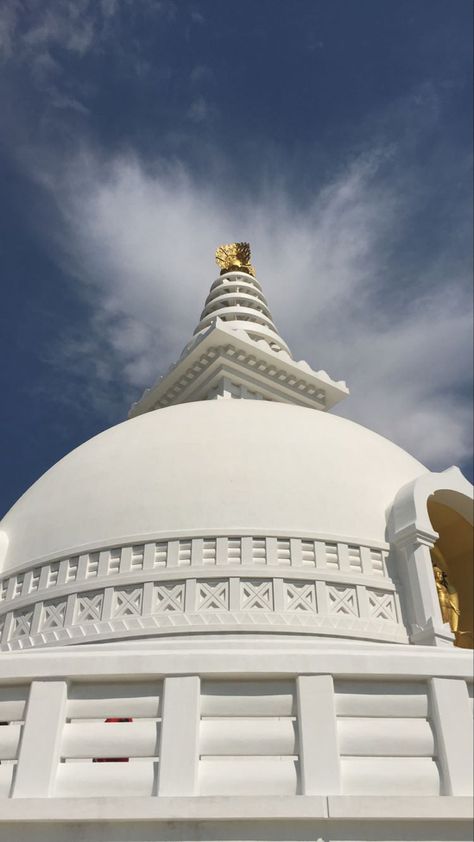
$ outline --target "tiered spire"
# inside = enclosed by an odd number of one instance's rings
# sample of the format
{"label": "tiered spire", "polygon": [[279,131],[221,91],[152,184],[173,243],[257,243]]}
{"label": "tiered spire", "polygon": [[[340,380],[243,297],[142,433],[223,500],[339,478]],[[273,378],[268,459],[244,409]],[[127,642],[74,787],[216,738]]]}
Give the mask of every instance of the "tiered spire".
{"label": "tiered spire", "polygon": [[218,317],[229,326],[236,330],[244,330],[250,338],[256,340],[264,339],[274,351],[284,350],[289,354],[289,348],[279,335],[260,285],[256,278],[238,271],[229,271],[219,277],[212,285],[194,335],[202,333]]}
{"label": "tiered spire", "polygon": [[288,347],[278,332],[250,260],[250,246],[246,243],[234,243],[218,247],[215,258],[221,269],[221,275],[212,284],[192,340],[185,348],[178,362],[131,408],[130,417],[149,411],[180,403],[217,398],[247,398],[293,403],[326,411],[348,394],[345,382],[333,382],[324,371],[314,372],[305,361],[294,362]]}

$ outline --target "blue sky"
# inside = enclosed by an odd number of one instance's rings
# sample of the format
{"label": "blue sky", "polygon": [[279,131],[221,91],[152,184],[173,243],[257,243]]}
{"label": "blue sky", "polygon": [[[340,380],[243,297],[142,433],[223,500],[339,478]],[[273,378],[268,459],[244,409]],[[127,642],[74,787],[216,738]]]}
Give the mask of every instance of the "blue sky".
{"label": "blue sky", "polygon": [[40,474],[75,446],[126,417],[130,403],[167,368],[189,339],[216,271],[212,255],[219,242],[248,239],[274,318],[295,355],[347,382],[352,393],[338,411],[398,442],[434,470],[457,464],[472,478],[471,350],[472,346],[472,88],[471,3],[466,0],[179,0],[4,0],[0,8],[0,136],[2,304],[0,312],[2,341],[0,444],[0,512],[5,511]]}

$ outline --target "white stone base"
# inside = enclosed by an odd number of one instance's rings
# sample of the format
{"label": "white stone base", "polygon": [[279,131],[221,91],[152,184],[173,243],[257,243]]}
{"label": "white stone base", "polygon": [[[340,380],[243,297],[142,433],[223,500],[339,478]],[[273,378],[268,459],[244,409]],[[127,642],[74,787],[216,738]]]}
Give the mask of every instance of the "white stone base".
{"label": "white stone base", "polygon": [[[471,839],[472,787],[472,721],[472,654],[463,650],[283,637],[239,637],[124,642],[1,654],[0,720],[10,723],[0,728],[0,840],[139,842],[150,840],[221,840],[359,842],[426,840],[442,842]],[[126,717],[126,722],[106,723],[109,717]]]}

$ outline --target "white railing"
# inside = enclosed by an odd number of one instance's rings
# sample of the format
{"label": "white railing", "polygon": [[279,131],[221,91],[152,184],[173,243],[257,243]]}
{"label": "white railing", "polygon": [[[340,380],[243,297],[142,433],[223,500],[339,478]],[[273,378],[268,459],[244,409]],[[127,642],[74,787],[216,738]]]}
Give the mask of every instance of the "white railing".
{"label": "white railing", "polygon": [[[102,652],[99,645],[88,652],[77,650],[32,656],[23,667],[23,655],[2,655],[10,679],[0,683],[0,798],[62,798],[127,796],[278,795],[432,796],[470,794],[472,785],[470,692],[465,678],[454,675],[440,676],[440,660],[432,657],[432,676],[420,660],[424,678],[413,678],[417,663],[412,660],[407,675],[401,678],[399,664],[394,664],[397,679],[384,678],[381,659],[370,670],[366,654],[348,655],[345,663],[335,658],[333,674],[308,671],[308,655],[299,658],[305,674],[298,674],[298,656],[293,653],[291,668],[286,655],[257,655],[274,672],[287,673],[278,679],[265,677],[265,669],[244,676],[233,654],[220,655],[220,676],[211,680],[200,675],[216,671],[215,661],[179,652],[174,654],[175,674],[152,674],[160,662],[160,654],[149,649],[145,653]],[[196,674],[180,674],[194,659]],[[361,679],[348,678],[348,661],[354,673],[361,670]],[[48,679],[34,673],[38,667],[51,672]],[[61,666],[69,677],[60,676]]]}

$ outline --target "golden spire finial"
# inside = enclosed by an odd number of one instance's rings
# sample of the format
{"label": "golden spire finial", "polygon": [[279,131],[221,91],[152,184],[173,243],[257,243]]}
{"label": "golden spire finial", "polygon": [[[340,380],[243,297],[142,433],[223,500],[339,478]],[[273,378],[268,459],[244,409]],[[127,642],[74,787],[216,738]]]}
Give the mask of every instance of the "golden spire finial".
{"label": "golden spire finial", "polygon": [[215,256],[217,264],[221,267],[221,274],[232,271],[242,271],[255,277],[255,270],[250,262],[251,252],[249,243],[241,242],[222,245],[217,248]]}

